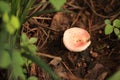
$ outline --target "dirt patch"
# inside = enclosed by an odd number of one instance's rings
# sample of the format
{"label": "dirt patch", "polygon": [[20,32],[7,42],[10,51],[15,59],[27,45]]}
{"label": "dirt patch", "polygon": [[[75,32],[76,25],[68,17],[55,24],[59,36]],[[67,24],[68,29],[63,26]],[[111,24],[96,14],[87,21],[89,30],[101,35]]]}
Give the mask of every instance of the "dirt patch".
{"label": "dirt patch", "polygon": [[[22,32],[25,32],[28,36],[29,37],[37,37],[38,39],[37,43],[36,44],[38,47],[38,52],[39,56],[43,57],[43,58],[62,79],[63,80],[104,80],[115,72],[119,70],[120,66],[120,41],[116,38],[114,34],[113,34],[109,36],[104,35],[104,29],[105,23],[104,25],[104,20],[108,18],[112,21],[117,18],[119,19],[120,17],[120,10],[119,6],[120,6],[119,0],[67,0],[67,2],[63,7],[63,9],[66,9],[71,11],[75,13],[62,12],[58,12],[49,14],[44,14],[37,17],[34,17],[24,24],[23,23],[23,27]],[[86,29],[91,35],[91,39],[92,43],[90,47],[86,50],[85,51],[76,53],[68,51],[64,46],[62,41],[62,37],[65,30],[72,27],[80,27]],[[50,78],[47,73],[46,73],[40,68],[35,65],[32,65],[30,69],[34,71],[29,73],[31,74],[29,75],[34,75],[39,77],[39,80],[50,80]],[[48,7],[50,6],[46,6],[46,8]]]}

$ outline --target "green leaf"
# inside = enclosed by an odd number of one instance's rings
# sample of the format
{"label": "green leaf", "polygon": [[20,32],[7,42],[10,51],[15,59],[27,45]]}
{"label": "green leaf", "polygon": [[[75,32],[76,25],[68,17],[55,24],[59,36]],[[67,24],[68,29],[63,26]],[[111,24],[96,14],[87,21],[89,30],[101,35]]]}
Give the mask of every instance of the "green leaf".
{"label": "green leaf", "polygon": [[113,26],[109,24],[108,23],[105,27],[105,31],[104,29],[105,33],[105,35],[111,34],[113,31]]}
{"label": "green leaf", "polygon": [[21,38],[22,41],[25,42],[23,41],[28,41],[29,39],[25,33],[22,33]]}
{"label": "green leaf", "polygon": [[63,6],[66,1],[67,0],[49,0],[52,5],[54,6],[56,10],[60,10],[62,6]]}
{"label": "green leaf", "polygon": [[38,78],[34,76],[32,76],[27,79],[29,80],[38,80]]}
{"label": "green leaf", "polygon": [[120,30],[118,28],[114,28],[114,32],[117,36],[118,35],[120,34]]}
{"label": "green leaf", "polygon": [[120,40],[120,34],[117,35],[119,40]]}
{"label": "green leaf", "polygon": [[37,40],[37,38],[30,38],[29,41],[29,43],[34,44]]}
{"label": "green leaf", "polygon": [[6,23],[6,28],[7,32],[11,33],[9,34],[14,34],[14,33],[18,28],[19,30],[20,25],[19,21],[17,17],[12,15],[11,20],[10,18],[10,22],[9,19],[8,15],[4,15],[3,18],[3,19]]}
{"label": "green leaf", "polygon": [[12,26],[12,28],[17,29],[19,29],[20,25],[19,19],[15,16],[13,15],[12,14],[10,22]]}
{"label": "green leaf", "polygon": [[12,26],[11,23],[6,23],[6,28],[7,32],[10,32],[8,33],[12,34],[16,31],[15,30]]}
{"label": "green leaf", "polygon": [[8,13],[5,12],[3,15],[3,22],[8,23],[9,22],[9,18]]}
{"label": "green leaf", "polygon": [[5,12],[9,13],[10,12],[10,8],[9,3],[2,1],[0,1],[0,13],[5,13]]}
{"label": "green leaf", "polygon": [[13,79],[11,80],[18,80],[18,78],[21,80],[25,80],[25,75],[24,75],[22,66],[16,65],[18,64],[13,64],[12,66],[11,64],[12,70],[12,75]]}
{"label": "green leaf", "polygon": [[30,45],[29,44],[28,48],[32,53],[36,53],[37,48],[36,45],[32,45],[34,44]]}
{"label": "green leaf", "polygon": [[120,80],[120,71],[119,71],[114,74],[114,75],[107,79],[108,80]]}
{"label": "green leaf", "polygon": [[116,28],[120,28],[120,20],[119,19],[115,19],[113,22],[113,26],[118,27]]}
{"label": "green leaf", "polygon": [[32,38],[28,39],[28,38],[24,32],[21,36],[21,41],[20,45],[26,50],[26,49],[33,53],[35,53],[37,49],[36,45],[33,44],[37,41],[37,38]]}
{"label": "green leaf", "polygon": [[21,40],[20,45],[23,46],[27,46],[28,44],[29,39],[25,33],[22,33],[21,38]]}
{"label": "green leaf", "polygon": [[104,21],[106,25],[109,24],[111,24],[111,21],[108,19],[107,19]]}
{"label": "green leaf", "polygon": [[2,68],[6,68],[10,65],[11,61],[9,53],[7,51],[3,51],[0,55],[0,67]]}
{"label": "green leaf", "polygon": [[21,80],[25,80],[25,76],[23,72],[23,68],[22,68],[24,63],[23,58],[21,55],[20,51],[18,50],[14,50],[11,54],[12,63],[11,64],[10,68],[12,72],[12,78],[14,78],[10,80],[18,80],[18,78]]}
{"label": "green leaf", "polygon": [[13,50],[12,57],[12,61],[13,65],[17,65],[15,64],[22,66],[24,63],[23,59],[21,55],[20,51],[16,50],[14,52]]}

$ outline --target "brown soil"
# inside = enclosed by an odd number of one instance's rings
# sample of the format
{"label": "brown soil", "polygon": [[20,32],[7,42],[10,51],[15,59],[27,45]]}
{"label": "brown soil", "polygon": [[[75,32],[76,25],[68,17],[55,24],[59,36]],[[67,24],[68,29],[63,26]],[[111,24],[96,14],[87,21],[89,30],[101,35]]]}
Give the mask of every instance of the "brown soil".
{"label": "brown soil", "polygon": [[[120,42],[114,34],[106,36],[104,33],[104,28],[105,26],[104,21],[105,19],[109,19],[112,21],[117,18],[118,20],[120,17],[120,4],[119,0],[67,0],[67,2],[63,7],[63,9],[71,11],[72,12],[56,12],[47,14],[43,14],[36,17],[31,18],[28,22],[26,22],[23,26],[22,32],[26,33],[28,37],[37,37],[38,39],[37,43],[36,44],[38,48],[38,52],[37,54],[43,58],[51,67],[62,80],[104,80],[120,69]],[[82,52],[75,53],[73,52],[68,51],[64,46],[62,40],[63,32],[67,29],[72,27],[81,27],[87,30],[91,35],[91,39],[92,43],[88,49]],[[40,80],[51,80],[48,74],[34,64],[32,64],[30,70],[29,74],[37,76]],[[46,9],[51,8],[50,4],[43,6],[45,10]]]}

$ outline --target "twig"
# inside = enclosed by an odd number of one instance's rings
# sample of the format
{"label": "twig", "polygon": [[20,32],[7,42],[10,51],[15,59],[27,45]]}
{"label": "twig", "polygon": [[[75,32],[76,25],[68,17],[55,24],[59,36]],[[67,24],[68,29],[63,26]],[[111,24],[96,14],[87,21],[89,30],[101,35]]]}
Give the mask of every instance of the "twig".
{"label": "twig", "polygon": [[47,58],[52,58],[52,59],[49,64],[56,66],[58,64],[62,61],[62,58],[60,57],[55,56],[43,53],[37,53],[38,56],[49,57]]}
{"label": "twig", "polygon": [[[106,16],[98,13],[95,10],[93,6],[93,1],[92,0],[90,0],[90,4],[88,2],[87,0],[84,0],[86,4],[90,7],[90,9],[93,11],[94,14],[96,14],[98,16],[103,18],[111,18],[111,17],[114,17],[114,15],[111,16]],[[90,5],[90,4],[92,4]],[[92,6],[91,5],[92,5]],[[115,14],[116,15],[116,14]]]}
{"label": "twig", "polygon": [[40,4],[36,7],[35,8],[32,12],[31,15],[35,13],[39,10],[41,11],[45,9],[49,3],[50,2],[45,1],[47,0],[43,0],[39,3],[42,3]]}
{"label": "twig", "polygon": [[50,31],[48,31],[48,34],[45,40],[42,44],[39,49],[40,49],[46,44],[49,37]]}
{"label": "twig", "polygon": [[[91,31],[94,31],[104,27],[106,25],[104,24],[100,25],[99,27],[96,25],[95,25],[91,27]],[[120,14],[120,10],[116,15],[112,16],[113,17],[109,20],[112,21],[117,18]],[[97,26],[97,27],[96,28],[96,26]]]}
{"label": "twig", "polygon": [[39,56],[41,56],[50,58],[54,59],[55,58],[60,58],[62,57],[55,56],[48,54],[39,52],[39,53],[36,54]]}
{"label": "twig", "polygon": [[32,17],[35,19],[42,19],[47,20],[51,20],[53,18],[42,17],[38,16],[40,17]]}
{"label": "twig", "polygon": [[68,5],[76,9],[78,9],[82,10],[83,8],[80,7],[72,4],[70,3],[65,3]]}
{"label": "twig", "polygon": [[62,63],[69,72],[70,74],[74,75],[68,67],[63,61]]}
{"label": "twig", "polygon": [[[45,26],[44,24],[41,24],[35,20],[32,22],[36,24],[40,26],[39,27],[47,29],[55,32],[60,32],[58,31],[53,29]],[[34,18],[33,17],[33,19],[34,19]]]}

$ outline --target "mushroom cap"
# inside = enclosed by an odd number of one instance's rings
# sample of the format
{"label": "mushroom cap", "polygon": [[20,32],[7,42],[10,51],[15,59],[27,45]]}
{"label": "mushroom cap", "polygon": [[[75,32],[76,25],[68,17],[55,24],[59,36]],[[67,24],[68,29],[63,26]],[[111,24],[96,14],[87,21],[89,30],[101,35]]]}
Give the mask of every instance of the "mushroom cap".
{"label": "mushroom cap", "polygon": [[84,29],[76,27],[74,27],[69,29],[68,29],[64,32],[63,37],[63,42],[66,48],[71,51],[74,52],[80,52],[85,50],[91,43],[90,38],[90,34]]}

